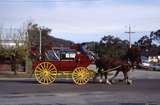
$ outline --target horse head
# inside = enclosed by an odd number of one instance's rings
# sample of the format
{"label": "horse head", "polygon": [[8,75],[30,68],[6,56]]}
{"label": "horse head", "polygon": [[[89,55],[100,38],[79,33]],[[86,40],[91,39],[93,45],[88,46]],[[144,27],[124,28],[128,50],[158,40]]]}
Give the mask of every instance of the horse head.
{"label": "horse head", "polygon": [[131,66],[133,69],[139,67],[139,64],[143,63],[141,61],[141,49],[137,47],[132,47],[128,49],[127,53],[128,59],[131,65]]}

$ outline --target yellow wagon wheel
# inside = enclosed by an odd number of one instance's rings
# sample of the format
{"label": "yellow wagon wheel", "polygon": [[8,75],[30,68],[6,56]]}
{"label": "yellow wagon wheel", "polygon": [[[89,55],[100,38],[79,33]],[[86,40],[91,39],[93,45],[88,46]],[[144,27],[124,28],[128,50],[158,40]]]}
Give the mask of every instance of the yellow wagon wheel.
{"label": "yellow wagon wheel", "polygon": [[89,80],[90,76],[90,74],[87,68],[83,67],[79,67],[75,68],[75,69],[72,74],[72,78],[74,82],[78,85],[82,85],[86,84]]}
{"label": "yellow wagon wheel", "polygon": [[50,84],[55,81],[57,73],[57,69],[56,68],[52,63],[48,62],[42,62],[38,64],[35,69],[35,77],[38,82],[42,84],[46,85]]}

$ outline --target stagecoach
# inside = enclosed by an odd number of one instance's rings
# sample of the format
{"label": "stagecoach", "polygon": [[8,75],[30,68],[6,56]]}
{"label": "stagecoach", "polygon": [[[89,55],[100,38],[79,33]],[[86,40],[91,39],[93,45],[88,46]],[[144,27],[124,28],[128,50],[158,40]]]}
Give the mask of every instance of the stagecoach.
{"label": "stagecoach", "polygon": [[76,48],[52,48],[52,49],[45,52],[44,59],[42,60],[37,60],[33,62],[34,74],[37,81],[42,84],[46,85],[50,84],[54,82],[58,76],[58,75],[62,75],[64,76],[60,76],[64,78],[66,74],[70,73],[71,75],[72,80],[73,78],[74,83],[78,85],[82,85],[86,84],[89,80],[89,79],[93,77],[95,73],[93,70],[89,70],[87,67],[91,64],[92,61],[84,54],[80,53]]}

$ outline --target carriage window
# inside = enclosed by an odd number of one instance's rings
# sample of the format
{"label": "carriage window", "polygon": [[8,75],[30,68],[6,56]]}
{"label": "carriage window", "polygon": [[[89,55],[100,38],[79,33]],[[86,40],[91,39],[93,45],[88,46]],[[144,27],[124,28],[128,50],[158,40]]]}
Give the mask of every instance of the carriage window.
{"label": "carriage window", "polygon": [[74,60],[76,55],[76,53],[74,52],[64,52],[62,53],[61,54],[61,60]]}
{"label": "carriage window", "polygon": [[59,60],[58,56],[56,55],[57,54],[52,51],[49,51],[45,53],[45,59],[48,60],[52,61],[53,60]]}
{"label": "carriage window", "polygon": [[71,59],[72,58],[75,58],[76,54],[74,53],[75,54],[70,54]]}
{"label": "carriage window", "polygon": [[66,58],[70,58],[70,54],[66,54]]}
{"label": "carriage window", "polygon": [[66,56],[66,58],[75,58],[76,54],[75,56],[75,53],[67,53]]}

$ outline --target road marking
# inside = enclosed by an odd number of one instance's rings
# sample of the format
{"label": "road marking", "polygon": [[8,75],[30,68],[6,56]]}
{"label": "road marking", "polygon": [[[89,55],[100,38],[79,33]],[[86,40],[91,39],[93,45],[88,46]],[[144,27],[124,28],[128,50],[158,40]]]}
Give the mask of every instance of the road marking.
{"label": "road marking", "polygon": [[64,97],[79,96],[80,96],[80,93],[56,93],[55,96]]}

